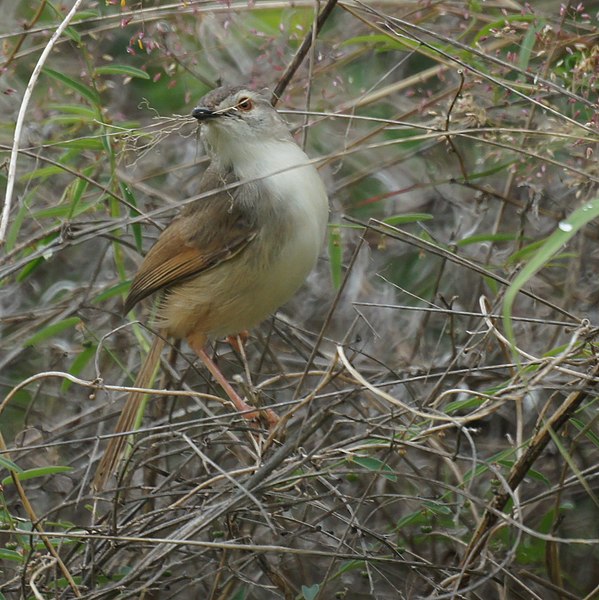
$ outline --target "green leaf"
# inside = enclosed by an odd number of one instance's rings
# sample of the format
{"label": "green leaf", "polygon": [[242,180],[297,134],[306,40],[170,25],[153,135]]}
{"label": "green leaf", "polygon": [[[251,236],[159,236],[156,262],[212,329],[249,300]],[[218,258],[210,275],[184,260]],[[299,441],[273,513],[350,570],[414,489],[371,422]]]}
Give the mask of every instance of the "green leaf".
{"label": "green leaf", "polygon": [[[478,179],[482,179],[487,178],[497,173],[504,171],[511,166],[517,162],[515,160],[511,160],[503,163],[500,163],[482,171],[473,172],[468,174],[468,181],[471,182]],[[464,183],[465,181],[463,177],[456,178],[456,183]]]}
{"label": "green leaf", "polygon": [[470,397],[466,399],[454,401],[447,404],[444,410],[445,414],[451,414],[457,411],[466,409],[470,410],[478,407],[485,402],[485,399],[480,397]]}
{"label": "green leaf", "polygon": [[490,277],[486,276],[483,276],[483,279],[486,285],[495,297],[499,292],[499,286],[498,282],[494,279]]}
{"label": "green leaf", "polygon": [[447,515],[452,514],[451,509],[446,505],[438,502],[427,500],[423,500],[423,507],[430,512],[434,514],[443,515]]}
{"label": "green leaf", "polygon": [[[19,552],[12,550],[8,549],[0,548],[0,560],[10,560],[22,563],[24,559],[23,555]],[[0,600],[5,598],[0,591]]]}
{"label": "green leaf", "polygon": [[330,224],[329,229],[328,241],[329,249],[330,266],[331,278],[334,288],[338,290],[341,285],[343,275],[342,270],[342,262],[343,252],[341,230],[341,228],[337,225]]}
{"label": "green leaf", "polygon": [[25,341],[23,346],[33,346],[64,331],[72,328],[78,325],[81,321],[80,317],[71,317],[52,324],[42,329]]}
{"label": "green leaf", "polygon": [[98,108],[100,104],[100,98],[96,91],[85,85],[57,71],[46,67],[43,72],[56,80],[61,82],[73,90],[86,99],[92,104]]}
{"label": "green leaf", "polygon": [[81,43],[81,37],[77,30],[72,27],[68,26],[64,31],[65,35],[68,37],[78,45],[82,44]]}
{"label": "green leaf", "polygon": [[1,455],[0,456],[0,467],[10,471],[14,471],[18,473],[22,472],[22,470],[17,464],[12,461]]}
{"label": "green leaf", "polygon": [[16,278],[18,282],[22,282],[36,270],[39,266],[45,262],[46,258],[43,256],[40,257],[36,258],[27,263],[19,273]]}
{"label": "green leaf", "polygon": [[61,114],[57,115],[52,115],[43,121],[46,124],[51,124],[65,126],[73,126],[77,128],[86,122],[91,121],[95,121],[96,117],[95,114],[92,119],[88,119],[88,118],[84,116],[70,115]]}
{"label": "green leaf", "polygon": [[91,137],[86,137],[84,138],[80,138],[60,141],[55,143],[55,147],[72,148],[82,150],[88,150],[86,149],[103,152],[104,150],[104,146],[101,140],[97,138]]}
{"label": "green leaf", "polygon": [[467,237],[460,240],[456,243],[458,247],[481,243],[490,242],[494,243],[499,242],[512,241],[518,238],[520,234],[510,233],[499,233],[495,234],[480,234]]}
{"label": "green leaf", "polygon": [[599,501],[589,483],[578,466],[574,458],[569,451],[563,444],[560,438],[561,436],[553,430],[550,426],[548,430],[553,442],[570,468],[577,478],[579,482],[596,506]]}
{"label": "green leaf", "polygon": [[365,456],[355,455],[348,458],[349,462],[352,462],[368,470],[381,474],[388,479],[395,482],[397,481],[397,477],[392,469],[386,464],[377,458]]}
{"label": "green leaf", "polygon": [[388,35],[380,34],[370,34],[366,35],[361,35],[352,37],[342,41],[340,46],[345,46],[350,45],[366,43],[387,43],[390,39]]}
{"label": "green leaf", "polygon": [[99,11],[93,10],[87,9],[89,10],[82,10],[77,12],[72,18],[71,22],[77,22],[83,20],[89,19],[96,18],[101,16]]}
{"label": "green leaf", "polygon": [[365,565],[365,561],[361,560],[347,560],[349,561],[342,562],[338,570],[335,574],[335,579],[344,573],[353,571],[357,569],[363,569]]}
{"label": "green leaf", "polygon": [[[91,345],[83,349],[76,357],[73,361],[68,371],[72,376],[79,376],[85,367],[95,355],[96,349],[96,345]],[[66,393],[72,384],[71,380],[65,378],[62,382],[61,387],[61,392]]]}
{"label": "green leaf", "polygon": [[43,179],[56,174],[64,173],[64,169],[63,169],[58,166],[53,165],[39,168],[24,174],[18,179],[21,181],[31,181],[39,178]]}
{"label": "green leaf", "polygon": [[406,213],[408,214],[396,215],[384,219],[385,224],[394,225],[431,220],[435,217],[433,215],[426,213]]}
{"label": "green leaf", "polygon": [[[123,182],[120,182],[121,191],[126,199],[135,209],[130,209],[130,214],[133,218],[141,214],[137,209],[137,202],[135,196],[128,185]],[[141,253],[143,249],[143,243],[141,225],[139,222],[131,224],[131,226],[137,250]]]}
{"label": "green leaf", "polygon": [[314,600],[317,596],[320,590],[319,584],[315,584],[309,587],[302,584],[301,590],[304,600]]}
{"label": "green leaf", "polygon": [[[527,472],[527,476],[542,482],[549,487],[551,483],[544,474],[538,471],[530,468]],[[494,461],[498,464],[511,470],[515,464],[515,460],[509,460],[506,459]]]}
{"label": "green leaf", "polygon": [[125,281],[117,284],[105,290],[97,295],[92,301],[96,303],[101,303],[113,297],[121,295],[125,293],[130,289],[131,281]]}
{"label": "green leaf", "polygon": [[395,530],[400,530],[406,526],[420,524],[428,521],[423,514],[422,511],[418,510],[407,515],[399,519],[395,526]]}
{"label": "green leaf", "polygon": [[530,64],[530,60],[535,44],[537,32],[544,27],[544,24],[538,24],[536,25],[532,22],[530,22],[526,34],[521,42],[520,53],[518,59],[518,65],[521,70],[526,71]]}
{"label": "green leaf", "polygon": [[515,452],[514,448],[508,448],[492,456],[485,461],[481,463],[476,467],[466,472],[462,479],[463,483],[467,483],[472,480],[472,479],[481,475],[489,470],[489,465],[495,463],[502,463],[502,461],[511,460]]}
{"label": "green leaf", "polygon": [[19,210],[13,219],[6,239],[6,250],[9,254],[13,249],[17,241],[22,224],[29,215],[31,207],[30,206],[35,197],[37,197],[38,191],[35,189],[31,189],[25,196],[20,204]]}
{"label": "green leaf", "polygon": [[[46,467],[34,468],[18,472],[18,477],[19,481],[24,481],[39,477],[72,471],[73,467],[63,466],[48,466]],[[3,486],[7,486],[13,483],[12,477],[5,477],[0,483]]]}
{"label": "green leaf", "polygon": [[589,429],[587,427],[583,422],[576,418],[571,418],[570,421],[579,431],[584,432],[585,436],[597,447],[599,447],[599,436],[595,433]]}
{"label": "green leaf", "polygon": [[531,259],[518,274],[506,291],[503,309],[505,333],[509,340],[515,345],[515,337],[512,320],[512,310],[516,297],[520,291],[533,276],[546,265],[579,230],[591,221],[599,216],[599,198],[596,198],[575,211],[565,220],[559,223],[558,228],[549,236]]}
{"label": "green leaf", "polygon": [[523,247],[519,250],[515,252],[510,255],[506,262],[508,264],[516,264],[525,260],[529,257],[535,254],[538,250],[546,241],[546,239],[542,239],[531,243]]}
{"label": "green leaf", "polygon": [[87,210],[91,207],[96,205],[96,202],[89,203],[78,210],[78,206],[82,196],[88,188],[88,181],[86,178],[90,177],[95,168],[93,165],[84,169],[82,172],[83,177],[79,177],[71,184],[69,186],[68,192],[71,197],[70,211],[67,217],[69,220]]}
{"label": "green leaf", "polygon": [[63,113],[69,115],[78,115],[85,118],[87,120],[93,120],[97,118],[97,111],[83,105],[61,104],[51,103],[46,106],[50,110],[54,110],[60,113]]}
{"label": "green leaf", "polygon": [[[70,219],[84,213],[88,210],[96,208],[98,203],[95,201],[85,203],[75,207],[70,203],[69,204],[65,203],[55,206],[53,206],[34,212],[33,216],[38,219],[47,218],[55,218]],[[77,181],[82,181],[78,179]]]}
{"label": "green leaf", "polygon": [[[69,38],[73,41],[79,46],[81,42],[81,35],[71,26],[67,26],[64,31],[64,35]],[[60,20],[62,20],[63,16],[56,6],[52,3],[48,3],[48,7],[53,11],[56,17]]]}
{"label": "green leaf", "polygon": [[135,77],[148,80],[150,77],[148,73],[140,69],[126,65],[108,65],[104,66],[98,67],[94,70],[94,75],[122,75],[131,77]]}

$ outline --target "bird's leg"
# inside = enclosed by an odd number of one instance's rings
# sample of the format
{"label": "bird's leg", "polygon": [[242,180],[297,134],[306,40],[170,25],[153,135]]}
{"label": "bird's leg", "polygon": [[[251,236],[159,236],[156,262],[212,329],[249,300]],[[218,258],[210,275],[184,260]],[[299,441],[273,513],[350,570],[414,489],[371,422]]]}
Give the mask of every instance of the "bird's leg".
{"label": "bird's leg", "polygon": [[206,351],[204,346],[205,340],[203,336],[200,337],[193,334],[186,338],[190,346],[205,365],[212,375],[222,388],[244,418],[252,421],[258,418],[262,413],[266,418],[269,429],[273,427],[279,420],[277,416],[271,409],[259,410],[251,406],[243,399],[236,392]]}
{"label": "bird's leg", "polygon": [[240,354],[242,354],[243,350],[243,346],[249,337],[249,331],[245,330],[235,335],[229,335],[226,339],[230,346]]}
{"label": "bird's leg", "polygon": [[229,344],[237,353],[240,356],[245,372],[246,381],[251,388],[252,384],[252,379],[249,366],[244,348],[245,343],[249,337],[249,332],[245,330],[235,335],[236,336],[230,335],[226,338]]}

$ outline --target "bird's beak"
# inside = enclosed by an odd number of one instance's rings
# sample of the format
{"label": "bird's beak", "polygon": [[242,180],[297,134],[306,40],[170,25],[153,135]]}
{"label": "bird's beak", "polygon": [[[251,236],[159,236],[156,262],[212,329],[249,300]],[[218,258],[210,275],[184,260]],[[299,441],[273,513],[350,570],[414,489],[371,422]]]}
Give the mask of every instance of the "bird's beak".
{"label": "bird's beak", "polygon": [[218,117],[220,113],[214,111],[210,109],[203,107],[196,107],[192,112],[192,117],[196,118],[199,121],[203,121],[211,119]]}

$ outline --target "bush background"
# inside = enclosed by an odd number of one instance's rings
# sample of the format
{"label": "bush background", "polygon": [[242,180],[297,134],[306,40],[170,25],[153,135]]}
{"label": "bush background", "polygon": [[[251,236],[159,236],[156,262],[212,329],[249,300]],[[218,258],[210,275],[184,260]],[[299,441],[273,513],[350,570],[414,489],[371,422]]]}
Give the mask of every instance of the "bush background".
{"label": "bush background", "polygon": [[0,596],[8,597],[264,598],[594,598],[599,586],[598,426],[595,394],[597,299],[597,144],[598,2],[341,2],[335,7],[278,104],[310,156],[319,159],[332,204],[328,243],[318,266],[296,298],[251,334],[242,358],[220,341],[214,346],[220,365],[236,384],[289,417],[278,440],[255,434],[227,407],[183,343],[166,354],[157,388],[178,391],[149,400],[120,475],[100,494],[89,490],[94,467],[149,343],[151,302],[123,317],[123,299],[141,256],[182,203],[193,196],[205,162],[190,110],[217,81],[273,89],[312,25],[319,7],[312,2],[82,2],[68,28],[52,49],[24,110],[14,179],[9,171],[15,127],[28,82],[42,51],[74,2],[3,2],[0,88],[2,187],[15,186],[0,261],[0,359],[1,411]]}

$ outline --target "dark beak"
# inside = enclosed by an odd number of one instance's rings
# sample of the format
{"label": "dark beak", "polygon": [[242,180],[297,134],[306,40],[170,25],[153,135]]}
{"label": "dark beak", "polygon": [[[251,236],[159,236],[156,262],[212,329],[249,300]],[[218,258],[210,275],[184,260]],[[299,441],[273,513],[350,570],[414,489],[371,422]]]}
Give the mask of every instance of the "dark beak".
{"label": "dark beak", "polygon": [[218,117],[220,113],[218,113],[210,109],[202,107],[196,107],[192,112],[191,116],[195,118],[199,121],[203,121],[214,118]]}

